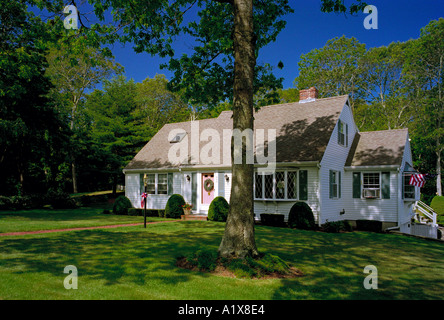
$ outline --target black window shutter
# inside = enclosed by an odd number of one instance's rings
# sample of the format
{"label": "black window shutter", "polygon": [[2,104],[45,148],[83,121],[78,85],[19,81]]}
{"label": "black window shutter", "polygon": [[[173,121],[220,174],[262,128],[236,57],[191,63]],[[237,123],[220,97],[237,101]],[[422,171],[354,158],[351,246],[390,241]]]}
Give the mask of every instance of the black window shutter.
{"label": "black window shutter", "polygon": [[331,170],[329,170],[329,197],[330,199],[333,198],[333,171]]}
{"label": "black window shutter", "polygon": [[339,171],[338,174],[338,198],[341,198],[341,171]]}
{"label": "black window shutter", "polygon": [[361,173],[359,172],[354,172],[353,175],[353,198],[361,198]]}
{"label": "black window shutter", "polygon": [[299,173],[299,200],[307,200],[308,198],[308,171],[306,170],[300,170]]}
{"label": "black window shutter", "polygon": [[172,195],[173,193],[173,177],[174,179],[173,173],[168,173],[168,177],[167,175],[168,181],[168,195]]}

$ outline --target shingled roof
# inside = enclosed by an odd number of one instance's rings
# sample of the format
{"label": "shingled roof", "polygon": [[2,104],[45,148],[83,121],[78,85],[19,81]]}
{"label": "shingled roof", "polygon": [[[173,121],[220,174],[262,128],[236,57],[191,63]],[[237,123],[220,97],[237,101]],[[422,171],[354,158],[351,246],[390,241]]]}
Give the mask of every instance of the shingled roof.
{"label": "shingled roof", "polygon": [[[290,103],[263,107],[254,114],[254,129],[265,129],[265,140],[267,140],[267,129],[276,129],[276,162],[285,163],[309,161],[321,161],[325,150],[343,107],[347,103],[348,95],[319,99],[313,102],[303,103]],[[187,134],[183,139],[190,139],[188,143],[189,152],[191,152],[191,121],[167,124],[147,143],[127,166],[125,170],[144,169],[157,169],[178,168],[168,160],[168,152],[172,145],[167,138],[172,129],[183,129]],[[232,111],[223,111],[218,118],[208,119],[198,121],[200,133],[206,129],[215,129],[221,137],[221,144],[220,148],[221,158],[220,163],[223,163],[223,153],[222,138],[224,129],[232,129]],[[208,141],[204,141],[199,143],[201,148],[206,145]],[[267,155],[267,149],[264,154]]]}
{"label": "shingled roof", "polygon": [[345,165],[348,166],[368,166],[391,165],[401,165],[407,138],[408,136],[408,129],[399,129],[395,130],[389,130],[365,132],[361,132],[356,134],[353,142]]}

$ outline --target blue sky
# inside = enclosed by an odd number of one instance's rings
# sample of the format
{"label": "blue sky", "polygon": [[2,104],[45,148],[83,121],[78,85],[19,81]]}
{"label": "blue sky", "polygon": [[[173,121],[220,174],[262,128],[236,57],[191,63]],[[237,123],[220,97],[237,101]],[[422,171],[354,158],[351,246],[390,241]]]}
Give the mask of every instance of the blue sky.
{"label": "blue sky", "polygon": [[[283,87],[288,88],[293,87],[293,82],[298,74],[298,62],[301,55],[310,51],[315,48],[322,48],[329,39],[344,35],[348,37],[355,37],[362,43],[366,44],[367,48],[387,45],[393,42],[419,38],[420,30],[432,20],[436,20],[444,16],[444,0],[368,0],[367,3],[375,6],[378,10],[378,30],[372,29],[368,30],[364,28],[363,22],[367,14],[361,13],[354,16],[330,13],[321,13],[320,8],[321,0],[290,0],[290,4],[296,12],[286,17],[287,25],[278,37],[277,41],[263,48],[258,59],[258,63],[266,62],[276,66],[279,61],[284,62],[283,70],[275,69],[276,76],[284,78]],[[132,78],[138,83],[148,77],[152,78],[158,73],[170,78],[169,70],[159,68],[160,63],[167,61],[156,57],[152,57],[146,53],[136,54],[130,45],[124,46],[116,44],[113,50],[116,60],[125,67],[125,74],[127,78]],[[187,40],[179,38],[177,42],[177,48],[185,48],[191,45]],[[345,0],[345,4],[350,4],[354,0]]]}

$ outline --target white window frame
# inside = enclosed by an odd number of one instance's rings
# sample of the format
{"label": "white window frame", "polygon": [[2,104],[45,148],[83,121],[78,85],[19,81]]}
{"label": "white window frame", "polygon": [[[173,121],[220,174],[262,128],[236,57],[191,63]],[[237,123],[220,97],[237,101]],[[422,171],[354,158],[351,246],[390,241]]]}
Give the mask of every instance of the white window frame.
{"label": "white window frame", "polygon": [[[362,179],[361,183],[362,187],[361,192],[361,197],[364,199],[382,199],[382,179],[381,172],[362,172]],[[378,182],[378,187],[365,187],[365,175],[370,175],[368,174],[377,175],[378,175],[378,179],[379,183]],[[375,197],[366,197],[365,194],[365,190],[376,190],[377,192],[377,196]],[[377,186],[376,184],[369,184],[369,183],[366,185],[370,185]]]}
{"label": "white window frame", "polygon": [[334,173],[334,176],[335,178],[333,182],[331,181],[330,180],[330,175],[329,178],[329,187],[331,183],[331,185],[336,186],[336,192],[331,195],[330,199],[339,199],[339,189],[340,185],[339,180],[339,171],[335,170],[330,170],[330,172]]}
{"label": "white window frame", "polygon": [[[416,186],[412,185],[409,184],[410,180],[410,178],[412,174],[407,174],[403,173],[402,179],[403,191],[402,189],[403,195],[403,199],[408,200],[415,200],[416,198]],[[411,187],[413,190],[413,197],[406,197],[406,187]],[[409,181],[407,182],[406,183],[406,178],[409,177]],[[409,193],[411,193],[410,191]]]}
{"label": "white window frame", "polygon": [[[299,170],[278,170],[275,172],[269,173],[265,173],[255,172],[254,179],[254,200],[265,201],[295,201],[299,199],[299,195],[298,191],[299,185],[299,179],[300,175]],[[294,193],[296,198],[288,198],[288,172],[296,172],[296,178],[295,189]],[[277,198],[277,185],[276,174],[277,172],[284,173],[284,198]],[[272,175],[272,197],[270,198],[265,197],[265,175]],[[260,177],[262,180],[262,191],[261,193],[262,197],[258,198],[256,196],[256,177]]]}
{"label": "white window frame", "polygon": [[[155,191],[154,193],[150,193],[148,190],[148,194],[153,195],[168,195],[169,190],[168,189],[168,173],[146,173],[147,177],[151,175],[152,177],[154,174],[154,187]],[[159,183],[159,175],[166,175],[166,193],[159,193],[159,187],[158,189]]]}

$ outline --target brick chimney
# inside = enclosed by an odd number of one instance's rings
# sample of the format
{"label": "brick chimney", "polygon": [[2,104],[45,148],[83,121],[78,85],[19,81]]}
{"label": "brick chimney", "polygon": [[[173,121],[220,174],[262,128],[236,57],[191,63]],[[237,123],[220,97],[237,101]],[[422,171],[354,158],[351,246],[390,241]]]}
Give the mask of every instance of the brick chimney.
{"label": "brick chimney", "polygon": [[300,90],[300,98],[299,102],[302,103],[310,102],[315,101],[318,97],[318,90],[314,87],[309,88],[311,89]]}

